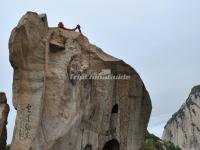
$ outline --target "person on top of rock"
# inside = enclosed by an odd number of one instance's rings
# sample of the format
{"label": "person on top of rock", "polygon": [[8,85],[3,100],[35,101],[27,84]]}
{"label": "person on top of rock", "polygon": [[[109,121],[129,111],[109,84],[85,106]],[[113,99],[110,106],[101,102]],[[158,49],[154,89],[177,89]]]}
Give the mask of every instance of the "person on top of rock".
{"label": "person on top of rock", "polygon": [[78,29],[81,34],[81,28],[79,24],[74,28],[72,29],[66,28],[62,22],[59,22],[58,24],[58,28],[59,28],[70,31],[76,31]]}

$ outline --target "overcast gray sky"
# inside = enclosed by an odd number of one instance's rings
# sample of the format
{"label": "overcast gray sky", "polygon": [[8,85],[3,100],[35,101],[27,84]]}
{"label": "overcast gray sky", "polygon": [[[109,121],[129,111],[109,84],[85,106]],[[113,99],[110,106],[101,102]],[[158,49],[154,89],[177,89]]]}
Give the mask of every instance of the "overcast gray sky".
{"label": "overcast gray sky", "polygon": [[69,27],[73,27],[78,23],[82,26],[82,31],[89,39],[92,43],[100,47],[106,52],[125,61],[137,70],[144,82],[152,100],[153,109],[148,129],[158,136],[162,136],[163,127],[172,114],[176,111],[186,99],[192,87],[200,83],[200,68],[199,70],[200,60],[200,1],[198,0],[120,0],[103,0],[99,1],[91,0],[61,0],[57,1],[53,0],[44,0],[40,1],[36,0],[7,0],[1,2],[0,17],[1,24],[0,31],[0,91],[6,92],[11,109],[8,121],[8,142],[11,142],[15,119],[15,112],[12,105],[12,69],[9,62],[8,40],[11,31],[17,24],[22,15],[29,11],[34,11],[40,13],[47,13],[48,16],[49,26],[57,26],[58,21],[63,21]]}

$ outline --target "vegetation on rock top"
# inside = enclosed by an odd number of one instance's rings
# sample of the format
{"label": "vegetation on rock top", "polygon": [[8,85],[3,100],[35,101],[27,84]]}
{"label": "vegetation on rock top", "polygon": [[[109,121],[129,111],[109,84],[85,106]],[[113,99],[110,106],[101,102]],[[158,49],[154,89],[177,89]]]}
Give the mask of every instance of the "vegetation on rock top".
{"label": "vegetation on rock top", "polygon": [[141,149],[142,150],[182,150],[177,146],[176,146],[171,142],[166,142],[162,140],[156,136],[152,134],[151,134],[147,131],[147,132],[145,136],[145,141]]}

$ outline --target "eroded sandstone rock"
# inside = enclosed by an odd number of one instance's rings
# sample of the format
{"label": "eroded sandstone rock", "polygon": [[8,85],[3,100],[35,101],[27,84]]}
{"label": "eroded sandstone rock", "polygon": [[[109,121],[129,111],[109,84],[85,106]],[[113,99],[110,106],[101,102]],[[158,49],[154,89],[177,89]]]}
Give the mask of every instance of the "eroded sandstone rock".
{"label": "eroded sandstone rock", "polygon": [[9,104],[8,106],[7,101],[5,93],[1,92],[0,93],[0,150],[5,150],[6,146],[7,142],[6,144],[7,136],[7,131],[6,127],[7,123],[7,119],[9,111]]}
{"label": "eroded sandstone rock", "polygon": [[[14,69],[13,94],[13,104],[17,111],[17,115],[11,150],[98,150],[107,149],[110,147],[120,148],[122,150],[138,150],[144,141],[144,137],[151,111],[151,103],[149,95],[142,81],[136,71],[124,62],[105,53],[99,48],[89,43],[88,39],[83,35],[77,32],[48,27],[46,15],[38,15],[37,13],[29,12],[23,16],[16,28],[12,31],[9,44],[10,48],[10,61]],[[127,79],[120,79],[116,80],[110,79],[97,79],[92,77],[119,76],[120,74],[126,75]]]}
{"label": "eroded sandstone rock", "polygon": [[162,138],[164,140],[173,142],[175,145],[179,145],[179,147],[183,150],[199,150],[200,148],[200,84],[199,86],[195,86],[191,91],[187,100],[186,101],[181,107],[172,117],[167,123],[164,130]]}

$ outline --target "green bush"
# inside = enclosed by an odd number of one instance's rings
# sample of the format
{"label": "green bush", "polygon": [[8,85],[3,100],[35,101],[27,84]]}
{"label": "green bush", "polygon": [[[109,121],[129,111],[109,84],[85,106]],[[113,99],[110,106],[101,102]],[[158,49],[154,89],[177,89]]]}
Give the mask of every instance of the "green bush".
{"label": "green bush", "polygon": [[142,150],[182,150],[177,146],[176,146],[171,142],[166,142],[161,140],[161,139],[154,135],[147,132],[145,136],[145,141],[141,149]]}
{"label": "green bush", "polygon": [[10,150],[10,145],[7,145],[6,148],[6,150]]}

